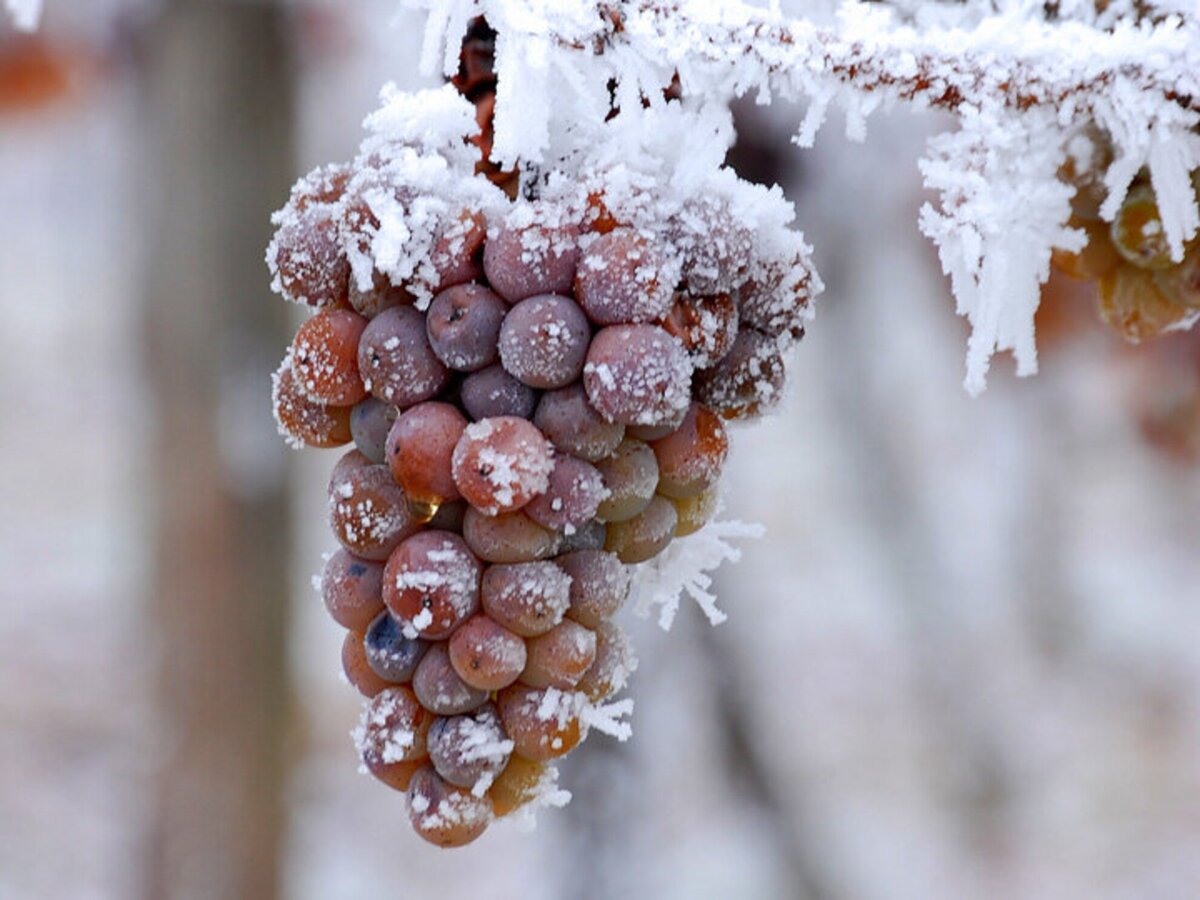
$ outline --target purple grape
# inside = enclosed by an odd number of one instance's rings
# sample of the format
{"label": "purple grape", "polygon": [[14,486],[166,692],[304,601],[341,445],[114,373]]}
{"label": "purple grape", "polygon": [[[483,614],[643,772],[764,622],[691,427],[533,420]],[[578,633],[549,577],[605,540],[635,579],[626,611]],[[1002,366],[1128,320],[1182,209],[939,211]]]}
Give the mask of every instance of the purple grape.
{"label": "purple grape", "polygon": [[451,374],[434,353],[428,342],[425,326],[425,316],[413,307],[395,306],[382,312],[369,323],[362,336],[358,352],[358,366],[363,379],[372,395],[393,405],[404,408],[433,397],[446,387]]}
{"label": "purple grape", "polygon": [[502,364],[507,371],[521,382],[535,388],[546,389],[561,388],[576,380],[582,371],[591,335],[587,318],[578,305],[570,298],[554,295],[538,295],[518,302],[508,313],[499,332],[499,351]]}
{"label": "purple grape", "polygon": [[497,341],[507,308],[503,300],[488,288],[475,284],[461,284],[441,292],[433,300],[427,312],[427,335],[433,351],[444,364],[457,371],[472,372],[494,363],[497,358]]}
{"label": "purple grape", "polygon": [[383,611],[371,624],[364,635],[364,648],[367,661],[372,670],[382,678],[392,683],[404,683],[410,681],[421,659],[428,648],[428,643],[420,638],[411,639],[404,636],[401,624],[389,612]]}
{"label": "purple grape", "polygon": [[589,401],[605,419],[627,425],[654,425],[673,420],[681,410],[686,410],[690,397],[691,365],[680,341],[659,327],[652,325],[615,325],[602,329],[592,341],[584,371],[584,383]]}
{"label": "purple grape", "polygon": [[554,468],[551,472],[547,490],[527,504],[524,510],[531,519],[547,528],[573,530],[594,518],[600,504],[608,494],[602,476],[595,466],[577,458],[560,453],[555,459]]}
{"label": "purple grape", "polygon": [[577,228],[572,225],[547,225],[547,211],[537,203],[518,208],[487,242],[484,249],[483,266],[490,286],[511,304],[536,294],[570,293],[575,278],[576,266],[579,257]]}
{"label": "purple grape", "polygon": [[420,661],[413,676],[412,689],[422,706],[436,714],[446,716],[462,714],[478,708],[488,700],[490,692],[469,687],[456,673],[450,661],[446,646],[443,642],[431,645]]}
{"label": "purple grape", "polygon": [[600,325],[652,322],[661,319],[670,310],[675,286],[674,279],[667,271],[666,258],[645,238],[631,228],[618,228],[594,240],[580,256],[576,275],[575,294],[590,319]]}
{"label": "purple grape", "polygon": [[467,375],[460,388],[460,400],[468,415],[475,421],[498,416],[513,416],[527,419],[532,416],[537,404],[538,393],[515,378],[497,364]]}
{"label": "purple grape", "polygon": [[379,464],[385,462],[387,436],[398,414],[396,407],[372,397],[368,397],[353,407],[350,417],[351,434],[358,449],[373,463]]}
{"label": "purple grape", "polygon": [[464,788],[472,788],[485,776],[489,782],[505,768],[512,753],[512,745],[504,732],[494,705],[488,704],[471,714],[437,718],[431,726],[427,738],[427,746],[431,761],[439,774],[449,783]]}
{"label": "purple grape", "polygon": [[532,420],[558,451],[572,455],[589,462],[595,462],[611,454],[621,442],[625,431],[625,425],[606,421],[589,402],[583,384],[576,384],[543,394]]}

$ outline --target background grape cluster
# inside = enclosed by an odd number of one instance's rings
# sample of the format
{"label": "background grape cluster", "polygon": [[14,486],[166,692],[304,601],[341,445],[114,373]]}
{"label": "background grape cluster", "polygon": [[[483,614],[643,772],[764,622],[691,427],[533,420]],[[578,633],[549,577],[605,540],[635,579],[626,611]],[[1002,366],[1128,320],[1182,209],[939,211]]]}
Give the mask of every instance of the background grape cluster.
{"label": "background grape cluster", "polygon": [[[552,763],[584,739],[598,706],[621,689],[635,665],[627,637],[611,619],[629,597],[632,569],[712,518],[729,445],[725,421],[756,415],[778,399],[784,381],[783,351],[801,337],[808,312],[809,273],[803,258],[756,255],[753,229],[738,224],[713,198],[638,222],[619,210],[641,209],[626,185],[606,193],[602,186],[517,203],[449,203],[406,181],[380,147],[350,165],[322,168],[297,183],[267,254],[275,287],[285,298],[313,308],[275,374],[273,400],[280,431],[294,446],[354,446],[335,465],[328,488],[330,526],[341,547],[329,558],[319,583],[328,612],[346,631],[342,662],[348,680],[367,698],[355,738],[366,771],[406,794],[414,830],[436,845],[457,846],[475,839],[492,821],[554,791]],[[361,265],[376,258],[388,210],[411,224],[409,279]]]}

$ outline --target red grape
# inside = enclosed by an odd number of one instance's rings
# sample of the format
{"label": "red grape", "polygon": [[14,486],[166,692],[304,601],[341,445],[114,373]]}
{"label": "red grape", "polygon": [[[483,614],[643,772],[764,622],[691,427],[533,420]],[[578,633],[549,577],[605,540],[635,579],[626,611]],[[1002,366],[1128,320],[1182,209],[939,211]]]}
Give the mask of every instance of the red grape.
{"label": "red grape", "polygon": [[720,418],[702,404],[692,403],[683,423],[675,432],[651,444],[657,460],[659,472],[658,493],[674,499],[685,499],[699,494],[717,482],[728,452],[728,438]]}
{"label": "red grape", "polygon": [[615,554],[601,550],[580,550],[557,557],[554,561],[571,579],[569,595],[570,603],[566,616],[593,630],[617,612],[628,598],[631,582],[631,573]]}
{"label": "red grape", "polygon": [[328,406],[312,400],[303,393],[293,375],[290,351],[272,378],[272,401],[274,414],[280,434],[293,446],[307,446],[319,448],[335,447],[349,442],[351,438],[349,407]]}
{"label": "red grape", "polygon": [[473,713],[436,719],[430,729],[427,741],[430,759],[439,774],[450,784],[467,789],[475,788],[483,780],[484,787],[475,789],[481,794],[506,766],[512,753],[512,744],[503,732],[497,711],[492,704],[487,704]]}
{"label": "red grape", "polygon": [[554,459],[554,467],[550,475],[547,490],[525,506],[524,510],[531,519],[547,528],[573,530],[594,518],[601,503],[608,495],[602,476],[595,466],[571,456],[559,455]]}
{"label": "red grape", "polygon": [[473,507],[468,507],[463,520],[463,536],[473,552],[483,560],[493,563],[519,563],[547,558],[556,554],[560,539],[556,533],[537,524],[522,511],[491,516],[480,512]]}
{"label": "red grape", "polygon": [[460,496],[453,476],[451,462],[454,449],[468,423],[464,416],[452,404],[430,401],[411,407],[398,417],[388,434],[387,457],[392,475],[413,502],[437,507]]}
{"label": "red grape", "polygon": [[779,400],[784,382],[784,364],[776,340],[755,330],[743,329],[739,334],[732,350],[716,366],[696,373],[694,391],[696,399],[726,418],[739,418],[756,415]]}
{"label": "red grape", "polygon": [[453,477],[462,496],[477,509],[492,514],[517,510],[546,489],[553,465],[550,444],[536,427],[526,420],[514,417],[503,416],[481,420],[467,427],[453,452]]}
{"label": "red grape", "polygon": [[375,561],[386,559],[401,541],[418,530],[419,524],[413,517],[406,497],[401,489],[393,480],[387,466],[369,465],[349,470],[338,482],[330,484],[330,521],[333,532],[345,548],[356,556]]}
{"label": "red grape", "polygon": [[602,701],[623,688],[636,665],[631,644],[627,635],[618,625],[610,621],[601,621],[596,628],[596,653],[594,662],[574,687],[594,702]]}
{"label": "red grape", "polygon": [[386,445],[388,434],[398,412],[396,408],[373,397],[367,397],[352,408],[350,416],[350,430],[356,446],[363,455],[373,463],[379,464],[386,462]]}
{"label": "red grape", "polygon": [[642,562],[655,556],[663,550],[673,539],[678,519],[675,507],[668,499],[655,495],[641,513],[631,519],[609,524],[605,549],[616,554],[626,564]]}
{"label": "red grape", "polygon": [[383,608],[382,591],[383,566],[379,563],[356,558],[344,549],[338,549],[327,561],[321,577],[321,588],[323,600],[330,615],[338,624],[353,631],[364,631]]}
{"label": "red grape", "polygon": [[590,346],[584,371],[584,383],[589,401],[605,419],[629,425],[653,425],[670,420],[687,405],[692,368],[680,341],[656,325],[615,325],[604,328],[596,334]]}
{"label": "red grape", "polygon": [[357,403],[367,395],[357,366],[357,348],[367,320],[356,313],[341,309],[328,309],[319,312],[302,324],[293,341],[291,355],[293,376],[308,398],[327,405],[348,406]]}
{"label": "red grape", "polygon": [[382,312],[365,327],[358,349],[358,366],[365,386],[377,398],[403,408],[433,397],[446,387],[449,381],[449,371],[436,356],[429,344],[426,332],[424,315],[413,307],[395,306]]}
{"label": "red grape", "polygon": [[468,415],[475,421],[493,417],[512,416],[529,419],[537,406],[537,392],[519,381],[503,369],[501,365],[495,364],[467,376],[463,381],[459,392],[461,402]]}
{"label": "red grape", "polygon": [[273,285],[286,299],[320,308],[342,306],[346,304],[350,273],[349,262],[340,244],[337,225],[326,205],[313,205],[297,211],[281,225],[268,250],[268,260],[275,277]]}
{"label": "red grape", "polygon": [[461,284],[443,291],[434,298],[427,312],[426,324],[429,342],[434,352],[445,365],[458,371],[473,372],[495,363],[498,357],[497,344],[507,309],[503,300],[488,288],[475,284]]}
{"label": "red grape", "polygon": [[434,643],[427,651],[418,665],[413,677],[412,688],[423,707],[438,715],[456,715],[476,709],[489,699],[489,691],[474,688],[464,682],[454,669],[444,643]]}
{"label": "red grape", "polygon": [[552,562],[535,562],[491,565],[484,573],[481,583],[481,598],[484,611],[496,622],[515,634],[526,638],[546,633],[561,621],[570,604],[570,577]]}
{"label": "red grape", "polygon": [[372,697],[390,686],[389,682],[379,676],[370,666],[366,656],[363,632],[349,631],[344,636],[341,654],[343,671],[348,681],[365,697]]}
{"label": "red grape", "polygon": [[564,755],[574,748],[582,738],[581,725],[573,710],[566,702],[568,696],[556,691],[550,695],[547,691],[516,683],[500,692],[496,700],[503,728],[514,744],[515,753],[535,761],[544,761]]}
{"label": "red grape", "polygon": [[451,786],[430,766],[420,769],[412,776],[407,795],[407,802],[411,823],[417,834],[427,841],[441,847],[459,847],[472,842],[486,830],[492,818],[491,802],[487,797],[477,797],[465,790]]}
{"label": "red grape", "polygon": [[564,620],[544,634],[529,639],[527,643],[527,663],[520,676],[520,680],[531,687],[544,688],[552,687],[567,690],[573,688],[593,663],[596,655],[596,636],[591,630],[570,619]]}
{"label": "red grape", "polygon": [[522,638],[485,615],[476,615],[464,622],[449,638],[448,649],[451,663],[463,681],[475,688],[492,691],[503,688],[515,681],[525,667],[526,647]]}
{"label": "red grape", "polygon": [[575,289],[579,302],[591,320],[601,325],[657,321],[669,311],[675,285],[666,272],[666,258],[648,240],[631,228],[618,228],[597,238],[581,253],[576,274]]}
{"label": "red grape", "polygon": [[710,367],[730,351],[737,336],[739,319],[738,306],[729,294],[719,294],[703,296],[682,293],[677,295],[671,308],[662,322],[662,327],[681,341],[695,368]]}
{"label": "red grape", "polygon": [[565,388],[543,394],[532,420],[558,450],[593,463],[611,454],[621,442],[625,431],[625,425],[606,421],[589,402],[584,387],[577,383]]}
{"label": "red grape", "polygon": [[504,369],[524,384],[541,389],[561,388],[576,380],[582,371],[591,335],[587,319],[580,307],[570,298],[556,295],[537,295],[520,301],[507,313],[499,332],[499,354]]}
{"label": "red grape", "polygon": [[501,226],[485,245],[483,259],[484,270],[490,287],[512,304],[532,295],[549,293],[568,294],[571,289],[579,256],[577,230],[573,225],[549,226],[543,207],[535,204]]}
{"label": "red grape", "polygon": [[609,494],[598,507],[597,515],[602,520],[609,523],[627,520],[641,512],[649,503],[656,490],[659,476],[657,459],[651,447],[642,441],[626,438],[617,448],[611,456],[596,463]]}
{"label": "red grape", "polygon": [[423,531],[404,540],[389,557],[384,573],[383,596],[385,604],[404,625],[407,633],[435,640],[448,636],[456,627],[478,609],[481,565],[459,535],[443,531]]}

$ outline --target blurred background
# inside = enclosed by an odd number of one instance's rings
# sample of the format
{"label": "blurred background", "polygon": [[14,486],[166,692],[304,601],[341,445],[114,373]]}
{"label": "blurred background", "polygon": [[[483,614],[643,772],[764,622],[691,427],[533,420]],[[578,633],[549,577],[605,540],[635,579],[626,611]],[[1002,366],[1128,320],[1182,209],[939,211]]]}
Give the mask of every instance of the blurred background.
{"label": "blurred background", "polygon": [[309,583],[328,549],[323,488],[336,451],[287,452],[270,420],[269,377],[297,322],[270,290],[262,253],[291,181],[318,163],[350,158],[384,80],[414,86],[421,23],[386,0],[262,3],[215,0],[50,0],[41,32],[27,37],[0,23],[0,311],[0,671],[0,898],[814,898],[1197,898],[1200,889],[1200,339],[1184,334],[1126,348],[1097,324],[1087,288],[1052,281],[1040,319],[1041,375],[1017,381],[1002,357],[981,400],[960,390],[966,332],[915,215],[924,197],[914,163],[941,119],[900,114],[873,118],[867,144],[846,143],[834,119],[809,153],[788,144],[798,110],[744,106],[733,161],[750,178],[784,183],[828,287],[812,329],[792,360],[788,398],[775,416],[734,431],[727,515],[766,524],[768,532],[718,577],[727,623],[711,629],[696,608],[685,608],[669,635],[624,612],[639,650],[633,739],[623,745],[597,734],[562,766],[572,805],[543,813],[533,835],[503,823],[466,850],[439,852],[412,835],[400,796],[360,774],[350,738],[359,698],[339,677],[340,634]]}

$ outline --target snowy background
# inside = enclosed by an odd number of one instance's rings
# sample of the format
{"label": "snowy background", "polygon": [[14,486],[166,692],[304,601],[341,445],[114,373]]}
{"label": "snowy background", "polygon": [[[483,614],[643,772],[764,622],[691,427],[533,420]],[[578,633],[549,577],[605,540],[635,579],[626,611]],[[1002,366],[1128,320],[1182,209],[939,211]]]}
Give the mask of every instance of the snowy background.
{"label": "snowy background", "polygon": [[[714,630],[686,605],[669,635],[628,616],[639,651],[633,740],[620,746],[597,734],[562,767],[572,806],[543,814],[534,835],[501,824],[462,852],[436,852],[410,833],[400,797],[358,774],[349,737],[359,700],[337,677],[340,634],[307,584],[324,550],[323,480],[337,453],[286,455],[281,443],[258,443],[243,478],[290,478],[293,560],[277,576],[292,586],[281,892],[286,897],[705,898],[1195,898],[1200,875],[1200,473],[1146,443],[1133,412],[1149,392],[1174,389],[1151,363],[1161,344],[1126,352],[1084,315],[1071,336],[1043,347],[1041,375],[1018,381],[1002,356],[980,400],[961,391],[965,333],[932,249],[915,228],[922,194],[915,162],[939,120],[897,113],[873,119],[866,144],[848,144],[832,126],[803,154],[787,143],[797,112],[772,108],[742,117],[756,160],[783,176],[827,287],[817,319],[792,361],[787,402],[770,420],[734,431],[728,514],[766,524],[767,535],[720,575],[720,603],[731,619]],[[155,666],[175,651],[155,629],[150,470],[171,469],[147,438],[162,412],[148,398],[145,340],[147,233],[156,124],[146,105],[154,4],[112,1],[49,4],[35,59],[7,25],[0,26],[0,60],[27,60],[16,92],[12,66],[0,61],[0,409],[0,807],[0,898],[122,898],[154,895],[145,870],[154,853],[156,771],[165,752]],[[383,80],[413,81],[420,31],[409,18],[391,22],[394,3],[361,1],[295,6],[291,34],[297,86],[295,172],[352,155]],[[250,433],[270,428],[266,379],[244,413]],[[270,304],[265,267],[243,302]]]}

